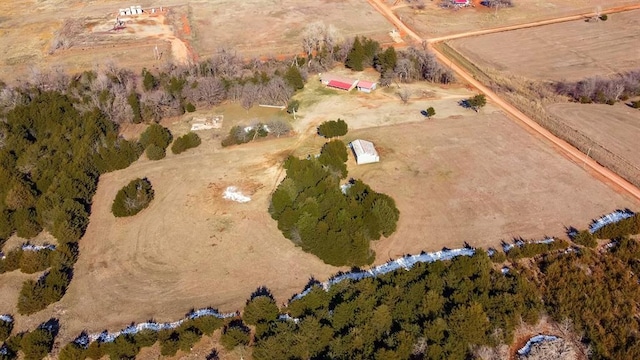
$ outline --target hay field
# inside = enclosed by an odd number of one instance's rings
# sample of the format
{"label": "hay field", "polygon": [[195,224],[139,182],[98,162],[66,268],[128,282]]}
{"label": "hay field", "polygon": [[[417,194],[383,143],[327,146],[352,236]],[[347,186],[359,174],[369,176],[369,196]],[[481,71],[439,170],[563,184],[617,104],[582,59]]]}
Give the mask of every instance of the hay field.
{"label": "hay field", "polygon": [[358,35],[373,38],[383,43],[393,42],[388,32],[394,27],[365,1],[355,0],[322,0],[318,1],[288,0],[275,1],[257,0],[238,1],[228,0],[200,1],[191,1],[189,14],[193,35],[193,46],[201,57],[208,57],[220,48],[233,48],[246,58],[255,57],[302,53],[302,32],[307,24],[319,21],[327,25],[333,25],[342,38],[354,37]]}
{"label": "hay field", "polygon": [[640,68],[640,48],[637,43],[640,32],[640,10],[609,15],[609,20],[605,22],[590,23],[583,21],[576,21],[467,38],[447,42],[454,48],[480,67],[487,67],[537,80],[564,80],[575,81],[588,77],[598,75],[604,76]]}
{"label": "hay field", "polygon": [[[469,31],[519,24],[595,11],[599,5],[602,10],[621,6],[638,4],[636,0],[522,0],[514,1],[515,6],[510,8],[501,8],[497,11],[479,5],[480,0],[472,0],[475,6],[457,10],[439,8],[440,1],[425,1],[427,7],[423,10],[415,10],[405,4],[394,7],[396,13],[405,24],[424,38],[448,35]],[[387,4],[392,2],[387,0]]]}
{"label": "hay field", "polygon": [[562,103],[548,106],[547,111],[575,130],[582,133],[593,141],[626,160],[640,172],[640,130],[640,111],[632,108],[623,103],[619,103],[613,106],[601,104],[590,104]]}

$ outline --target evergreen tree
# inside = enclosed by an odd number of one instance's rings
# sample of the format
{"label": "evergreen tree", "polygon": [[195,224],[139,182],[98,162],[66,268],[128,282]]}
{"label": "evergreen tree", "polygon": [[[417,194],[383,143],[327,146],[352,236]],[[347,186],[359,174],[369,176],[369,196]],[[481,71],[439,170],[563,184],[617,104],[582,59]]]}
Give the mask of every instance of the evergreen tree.
{"label": "evergreen tree", "polygon": [[304,80],[297,66],[291,65],[287,70],[285,74],[284,78],[288,85],[295,91],[300,90],[304,88]]}
{"label": "evergreen tree", "polygon": [[363,64],[366,56],[364,47],[360,41],[359,37],[356,37],[353,44],[351,49],[348,54],[345,62],[345,66],[355,71],[361,71],[364,69]]}

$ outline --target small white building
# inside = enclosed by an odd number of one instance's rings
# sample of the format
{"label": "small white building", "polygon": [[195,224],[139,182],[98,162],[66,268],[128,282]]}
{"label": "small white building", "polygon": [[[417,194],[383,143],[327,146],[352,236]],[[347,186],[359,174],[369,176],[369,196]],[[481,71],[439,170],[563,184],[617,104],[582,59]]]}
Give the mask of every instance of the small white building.
{"label": "small white building", "polygon": [[355,156],[356,162],[359,165],[370,163],[380,162],[379,156],[375,148],[373,143],[365,140],[358,139],[353,141],[349,144]]}
{"label": "small white building", "polygon": [[367,81],[363,80],[359,80],[356,87],[358,91],[369,93],[376,89],[376,83],[374,82]]}

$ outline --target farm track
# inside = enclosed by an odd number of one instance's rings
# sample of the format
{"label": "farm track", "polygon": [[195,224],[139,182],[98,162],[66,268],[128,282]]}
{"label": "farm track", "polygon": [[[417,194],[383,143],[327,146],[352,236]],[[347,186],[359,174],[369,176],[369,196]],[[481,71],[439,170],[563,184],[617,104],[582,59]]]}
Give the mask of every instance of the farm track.
{"label": "farm track", "polygon": [[[515,120],[521,125],[538,136],[550,142],[557,151],[565,156],[575,163],[589,168],[594,176],[608,185],[625,192],[636,200],[640,202],[640,189],[617,174],[586,155],[572,145],[556,136],[502,98],[475,78],[468,72],[456,63],[454,59],[449,58],[433,45],[443,41],[494,33],[541,26],[558,23],[586,19],[595,16],[594,12],[580,14],[516,25],[484,30],[472,31],[446,36],[428,39],[425,40],[407,26],[394,14],[392,10],[380,0],[367,0],[370,4],[401,31],[405,33],[420,44],[427,42],[429,48],[443,64],[447,64],[458,76],[482,93],[511,118]],[[640,9],[640,4],[617,7],[601,11],[601,14],[607,14]]]}

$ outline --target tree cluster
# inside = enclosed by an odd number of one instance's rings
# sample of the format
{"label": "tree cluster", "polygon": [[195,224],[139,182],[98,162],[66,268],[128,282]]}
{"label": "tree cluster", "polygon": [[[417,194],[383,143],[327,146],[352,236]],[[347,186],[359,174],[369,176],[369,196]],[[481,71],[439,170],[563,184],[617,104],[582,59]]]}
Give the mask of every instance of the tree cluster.
{"label": "tree cluster", "polygon": [[240,124],[231,128],[228,135],[222,140],[221,145],[224,147],[247,143],[255,140],[258,138],[264,138],[270,135],[274,136],[278,138],[281,136],[289,134],[292,128],[290,124],[284,120],[280,120],[276,119],[264,124],[261,122],[255,122],[251,125],[247,126]]}
{"label": "tree cluster", "polygon": [[345,121],[341,119],[326,121],[319,125],[317,129],[317,134],[326,138],[330,138],[342,136],[346,135],[348,131],[348,125]]}
{"label": "tree cluster", "polygon": [[625,101],[630,98],[640,95],[640,70],[637,70],[609,77],[603,77],[597,76],[588,78],[575,82],[559,82],[555,85],[557,93],[569,96],[574,100],[581,103],[604,103],[612,105],[618,101]]}
{"label": "tree cluster", "polygon": [[292,301],[283,311],[299,321],[272,321],[269,327],[255,336],[254,359],[332,358],[336,359],[471,359],[473,347],[511,342],[514,330],[522,320],[536,322],[542,305],[536,288],[527,283],[518,273],[502,274],[494,269],[486,253],[480,251],[472,257],[460,257],[451,261],[417,265],[409,271],[401,270],[374,278],[369,278],[354,282],[345,282],[332,286],[327,293],[318,286],[302,299]]}
{"label": "tree cluster", "polygon": [[568,248],[568,243],[566,241],[559,239],[555,239],[555,241],[547,244],[543,243],[530,242],[526,242],[521,246],[515,246],[510,249],[506,254],[507,258],[512,261],[515,261],[522,258],[532,258],[538,255],[549,253],[557,250],[564,249]]}
{"label": "tree cluster", "polygon": [[68,285],[77,254],[77,242],[84,233],[88,222],[92,198],[100,174],[125,167],[138,158],[142,150],[137,143],[124,140],[118,136],[118,126],[107,118],[99,109],[83,109],[83,100],[55,91],[43,91],[32,88],[21,91],[21,99],[6,111],[6,121],[0,122],[0,132],[3,143],[0,149],[0,246],[12,233],[24,238],[33,238],[44,228],[58,240],[56,251],[23,252],[19,250],[11,251],[0,267],[8,271],[19,268],[26,272],[38,272],[50,267],[36,282],[32,280],[25,282],[19,296],[18,309],[21,314],[29,314],[40,310],[61,298]]}
{"label": "tree cluster", "polygon": [[486,98],[484,94],[479,94],[469,98],[461,101],[461,105],[464,107],[473,109],[476,113],[477,112],[483,107],[486,105]]}
{"label": "tree cluster", "polygon": [[203,335],[211,336],[214,331],[223,327],[225,321],[214,316],[203,316],[193,319],[187,319],[178,327],[174,329],[162,330],[158,332],[151,330],[143,330],[134,334],[124,334],[117,337],[111,342],[93,342],[86,347],[75,341],[69,343],[62,348],[59,355],[60,360],[81,360],[89,358],[94,359],[99,359],[107,355],[111,360],[130,359],[135,359],[141,349],[159,343],[161,355],[166,356],[175,356],[178,351],[189,352],[194,344],[200,340]]}
{"label": "tree cluster", "polygon": [[272,196],[269,211],[273,219],[278,220],[278,227],[284,235],[305,251],[312,253],[328,264],[357,266],[371,263],[375,255],[369,247],[369,241],[389,236],[395,231],[399,213],[392,198],[374,191],[360,180],[352,180],[343,192],[340,187],[340,181],[347,176],[346,165],[347,155],[346,146],[339,140],[332,140],[324,145],[319,157],[311,157],[302,160],[294,157],[289,157],[284,164],[287,174]]}
{"label": "tree cluster", "polygon": [[8,330],[7,335],[11,335],[12,323],[9,323],[10,327],[7,328],[0,319],[0,341],[4,340],[4,344],[0,348],[0,359],[14,359],[18,358],[19,353],[23,353],[21,358],[29,360],[39,360],[45,358],[53,348],[54,342],[59,330],[59,324],[57,319],[51,319],[46,322],[41,324],[35,329],[29,332],[22,332],[9,337],[2,338],[3,332]]}
{"label": "tree cluster", "polygon": [[189,149],[197,147],[201,144],[201,139],[197,134],[193,132],[189,132],[189,133],[177,138],[172,145],[171,150],[173,154],[179,154]]}
{"label": "tree cluster", "polygon": [[155,123],[147,127],[143,133],[140,136],[139,142],[146,151],[147,157],[151,160],[160,160],[166,156],[166,149],[173,139],[171,132],[167,128]]}
{"label": "tree cluster", "polygon": [[147,178],[142,179],[138,178],[138,179],[133,180],[128,184],[118,191],[112,205],[112,213],[117,217],[123,217],[132,216],[147,208],[154,197],[154,191],[150,182]]}
{"label": "tree cluster", "polygon": [[608,224],[594,232],[594,237],[601,239],[613,239],[622,237],[632,235],[640,234],[640,213],[637,213],[632,216],[614,223]]}
{"label": "tree cluster", "polygon": [[51,266],[52,258],[53,260],[54,251],[50,249],[44,249],[37,251],[25,251],[21,248],[16,248],[4,254],[4,258],[0,258],[0,274],[13,271],[19,269],[24,273],[31,274],[45,270]]}

